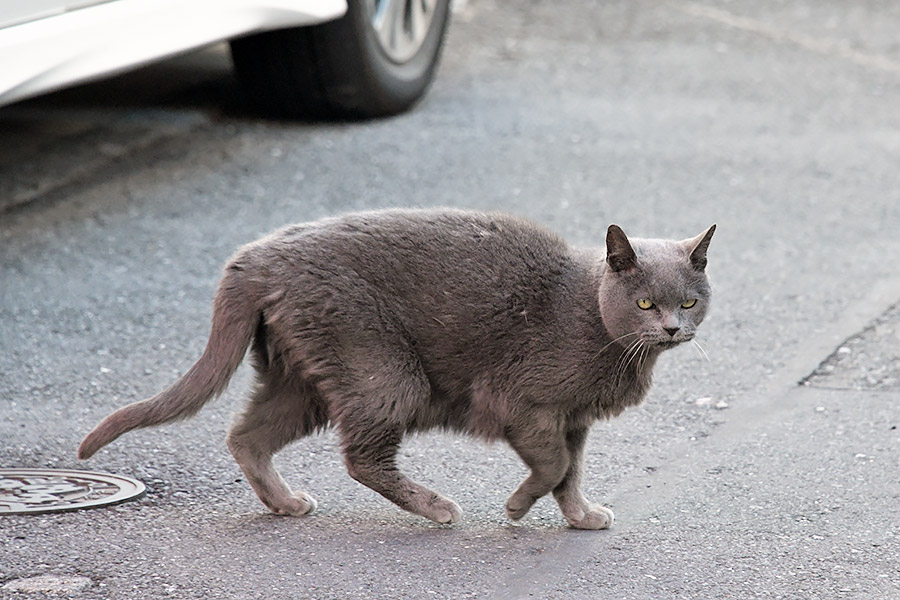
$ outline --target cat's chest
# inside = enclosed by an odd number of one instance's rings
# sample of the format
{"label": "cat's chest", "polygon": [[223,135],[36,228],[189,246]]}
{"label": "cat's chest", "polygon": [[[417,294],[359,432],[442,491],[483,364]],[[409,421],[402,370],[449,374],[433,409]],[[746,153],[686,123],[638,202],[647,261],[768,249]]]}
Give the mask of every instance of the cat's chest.
{"label": "cat's chest", "polygon": [[656,357],[648,357],[639,363],[623,365],[621,357],[614,363],[604,361],[598,364],[584,366],[585,378],[577,402],[581,406],[595,413],[598,418],[608,418],[617,416],[626,408],[640,404],[646,396],[652,384],[652,370]]}
{"label": "cat's chest", "polygon": [[651,386],[651,377],[648,368],[646,373],[638,372],[632,380],[626,383],[617,385],[611,389],[605,402],[600,404],[598,407],[601,416],[606,417],[614,417],[619,415],[626,408],[640,404],[646,396]]}

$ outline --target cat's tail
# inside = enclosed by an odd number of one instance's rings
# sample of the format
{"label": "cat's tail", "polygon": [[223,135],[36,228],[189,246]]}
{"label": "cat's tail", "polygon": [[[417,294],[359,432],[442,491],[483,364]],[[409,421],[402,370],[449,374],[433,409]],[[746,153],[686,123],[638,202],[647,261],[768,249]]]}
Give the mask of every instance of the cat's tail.
{"label": "cat's tail", "polygon": [[260,322],[260,310],[248,292],[245,278],[240,267],[232,262],[219,286],[214,302],[211,333],[203,355],[180,379],[167,389],[151,398],[128,405],[107,416],[80,444],[78,453],[79,459],[87,459],[100,449],[128,431],[188,418],[196,414],[208,401],[222,393],[241,362]]}

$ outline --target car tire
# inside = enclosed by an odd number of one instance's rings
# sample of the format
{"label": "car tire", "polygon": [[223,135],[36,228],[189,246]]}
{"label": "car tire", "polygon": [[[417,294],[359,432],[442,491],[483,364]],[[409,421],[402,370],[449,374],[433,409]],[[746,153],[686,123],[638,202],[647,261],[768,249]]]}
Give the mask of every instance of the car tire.
{"label": "car tire", "polygon": [[[268,115],[281,118],[356,119],[393,115],[408,110],[422,97],[433,79],[439,60],[449,16],[449,0],[349,0],[347,13],[340,19],[315,26],[284,29],[255,34],[231,41],[231,52],[236,73],[252,102]],[[397,6],[403,8],[385,16],[386,9]],[[414,9],[418,27],[410,26]],[[386,27],[395,27],[393,35]]]}

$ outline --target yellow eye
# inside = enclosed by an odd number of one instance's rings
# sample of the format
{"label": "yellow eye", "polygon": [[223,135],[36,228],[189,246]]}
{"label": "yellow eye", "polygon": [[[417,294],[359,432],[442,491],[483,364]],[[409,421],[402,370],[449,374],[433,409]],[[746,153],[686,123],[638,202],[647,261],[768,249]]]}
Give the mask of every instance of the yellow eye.
{"label": "yellow eye", "polygon": [[685,309],[689,309],[693,307],[696,304],[697,300],[695,299],[691,299],[686,301],[681,304],[681,307]]}
{"label": "yellow eye", "polygon": [[654,307],[654,303],[647,299],[637,299],[637,305],[643,310],[648,310]]}

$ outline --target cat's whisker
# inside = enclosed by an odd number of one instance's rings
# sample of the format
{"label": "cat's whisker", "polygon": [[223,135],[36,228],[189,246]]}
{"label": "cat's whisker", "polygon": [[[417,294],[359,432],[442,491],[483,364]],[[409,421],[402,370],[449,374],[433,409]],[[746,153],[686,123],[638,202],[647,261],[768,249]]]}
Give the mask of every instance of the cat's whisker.
{"label": "cat's whisker", "polygon": [[644,353],[648,346],[642,340],[638,346],[637,350],[626,365],[625,370],[627,371],[631,364],[635,364],[637,370],[640,370],[640,367]]}
{"label": "cat's whisker", "polygon": [[694,347],[695,354],[696,352],[701,359],[704,357],[700,351],[692,341],[692,347]]}
{"label": "cat's whisker", "polygon": [[628,346],[626,346],[625,350],[620,354],[616,363],[616,366],[618,366],[619,361],[623,360],[622,359],[630,350],[637,341],[636,339],[635,341],[629,342]]}
{"label": "cat's whisker", "polygon": [[695,352],[698,356],[699,358],[704,359],[706,358],[701,351],[694,342],[693,344],[692,342],[692,348],[693,346]]}
{"label": "cat's whisker", "polygon": [[690,340],[694,346],[699,352],[702,358],[704,358],[707,362],[711,362],[709,356],[703,347],[694,339]]}
{"label": "cat's whisker", "polygon": [[638,372],[642,372],[646,363],[646,361],[649,356],[650,352],[649,345],[643,345],[641,356],[639,360],[637,368]]}
{"label": "cat's whisker", "polygon": [[[616,380],[616,385],[619,385],[624,377],[635,358],[642,354],[645,347],[646,347],[642,339],[638,339],[631,343],[625,353],[620,357],[621,367],[615,370],[617,375]],[[617,367],[619,366],[619,361],[617,361]]]}
{"label": "cat's whisker", "polygon": [[650,354],[650,344],[645,344],[642,350],[641,356],[638,365],[638,372],[643,372],[647,360]]}
{"label": "cat's whisker", "polygon": [[639,347],[641,343],[641,339],[636,339],[628,345],[623,353],[619,357],[614,367],[614,371],[618,371],[620,366],[621,366],[623,370],[625,365],[629,359],[629,355]]}
{"label": "cat's whisker", "polygon": [[597,358],[601,354],[608,348],[614,344],[630,336],[638,335],[638,332],[630,332],[632,333],[627,333],[614,339],[599,350],[594,358]]}
{"label": "cat's whisker", "polygon": [[630,352],[639,344],[639,340],[635,340],[628,345],[623,353],[618,358],[613,368],[613,380],[616,386],[618,386],[621,380],[622,375],[624,372],[624,365]]}

